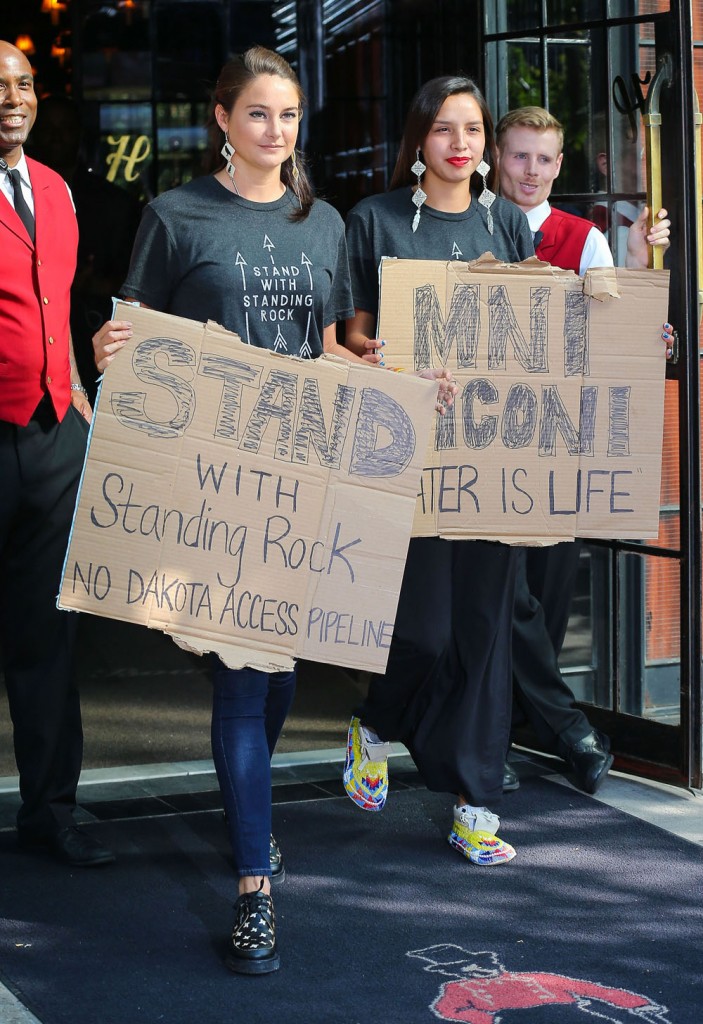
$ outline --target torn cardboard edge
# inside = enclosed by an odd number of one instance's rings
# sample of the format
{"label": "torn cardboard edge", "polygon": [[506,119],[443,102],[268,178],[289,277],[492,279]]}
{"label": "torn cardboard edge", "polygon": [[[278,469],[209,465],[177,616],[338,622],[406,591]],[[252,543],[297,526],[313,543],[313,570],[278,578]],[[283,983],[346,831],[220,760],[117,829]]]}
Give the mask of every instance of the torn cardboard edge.
{"label": "torn cardboard edge", "polygon": [[[427,487],[419,495],[414,535],[496,540],[511,544],[543,545],[553,543],[574,537],[646,539],[658,535],[665,361],[659,334],[668,309],[668,272],[607,267],[590,269],[583,278],[533,258],[517,264],[503,263],[487,252],[472,262],[382,259],[378,333],[386,340],[386,357],[400,367],[448,366],[461,386],[450,422],[437,423],[422,478]],[[459,470],[459,480],[433,475]],[[475,494],[467,482],[472,471],[476,477]]]}
{"label": "torn cardboard edge", "polygon": [[[249,346],[213,322],[202,324],[124,303],[115,304],[115,318],[132,320],[135,335],[102,376],[58,601],[62,609],[84,611],[160,629],[182,647],[198,654],[215,653],[231,668],[249,666],[266,671],[289,671],[297,657],[381,672],[385,669],[426,444],[433,418],[437,384],[410,374],[379,374],[374,366],[329,355],[310,361]],[[237,528],[245,539],[238,564],[231,549],[220,552],[212,537],[234,536]],[[394,529],[377,530],[383,508]],[[200,529],[215,531],[203,547]],[[192,545],[184,538],[193,522]]]}

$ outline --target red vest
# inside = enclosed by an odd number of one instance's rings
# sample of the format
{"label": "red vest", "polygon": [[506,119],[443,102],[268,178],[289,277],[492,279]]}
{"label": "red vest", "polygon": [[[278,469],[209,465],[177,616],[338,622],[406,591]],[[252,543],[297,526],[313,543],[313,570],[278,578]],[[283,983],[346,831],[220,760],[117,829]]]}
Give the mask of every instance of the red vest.
{"label": "red vest", "polygon": [[552,208],[550,214],[540,228],[543,236],[535,251],[538,258],[562,269],[572,270],[579,275],[581,258],[588,234],[595,225],[589,220]]}
{"label": "red vest", "polygon": [[75,271],[78,236],[76,217],[65,182],[58,174],[38,162],[28,159],[35,210],[36,242],[33,246],[20,219],[4,196],[0,196],[0,420],[26,425],[45,392],[49,393],[59,422],[64,416],[70,403],[69,329],[70,289]]}

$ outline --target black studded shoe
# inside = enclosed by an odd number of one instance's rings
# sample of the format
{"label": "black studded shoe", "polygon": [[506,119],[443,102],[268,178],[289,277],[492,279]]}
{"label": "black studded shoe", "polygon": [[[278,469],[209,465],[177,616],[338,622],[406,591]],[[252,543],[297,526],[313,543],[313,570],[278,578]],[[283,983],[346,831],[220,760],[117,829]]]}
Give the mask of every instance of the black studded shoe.
{"label": "black studded shoe", "polygon": [[271,896],[260,891],[241,894],[235,904],[235,920],[225,960],[226,966],[235,973],[248,974],[260,974],[272,972],[280,967],[280,959],[277,949],[275,930],[275,916]]}
{"label": "black studded shoe", "polygon": [[270,837],[270,853],[269,851],[271,874],[271,885],[279,885],[285,880],[285,868],[280,848],[272,834]]}

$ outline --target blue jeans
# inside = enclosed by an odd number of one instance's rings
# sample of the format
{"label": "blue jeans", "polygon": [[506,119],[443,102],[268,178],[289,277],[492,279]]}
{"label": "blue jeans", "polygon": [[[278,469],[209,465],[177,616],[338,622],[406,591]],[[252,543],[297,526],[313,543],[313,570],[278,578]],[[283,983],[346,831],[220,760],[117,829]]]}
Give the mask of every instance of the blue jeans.
{"label": "blue jeans", "polygon": [[271,829],[271,757],[294,697],[296,678],[295,670],[288,673],[267,673],[248,668],[239,670],[228,669],[216,656],[212,656],[213,700],[211,727],[212,752],[221,793],[237,872],[240,877],[270,875],[269,844]]}

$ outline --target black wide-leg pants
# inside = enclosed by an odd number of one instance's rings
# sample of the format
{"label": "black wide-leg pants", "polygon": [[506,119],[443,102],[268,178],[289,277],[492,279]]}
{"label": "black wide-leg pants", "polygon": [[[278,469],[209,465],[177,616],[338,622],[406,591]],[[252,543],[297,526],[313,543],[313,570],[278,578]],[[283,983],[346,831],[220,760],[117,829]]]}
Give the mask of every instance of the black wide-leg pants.
{"label": "black wide-leg pants", "polygon": [[7,689],[22,802],[17,818],[18,828],[40,838],[71,824],[82,758],[83,740],[79,695],[73,679],[73,652],[77,615],[56,609],[56,601],[85,450],[88,424],[71,405],[60,424],[45,396],[27,427],[0,421],[0,659]]}
{"label": "black wide-leg pants", "polygon": [[464,795],[473,805],[494,808],[501,802],[504,758],[510,730],[512,681],[511,642],[516,554],[510,546],[481,541],[449,541],[438,538],[416,538],[410,542],[386,673],[372,676],[366,700],[359,711],[362,722],[374,729],[383,740],[400,740],[406,744],[429,789]]}
{"label": "black wide-leg pants", "polygon": [[581,541],[574,541],[541,548],[520,549],[518,556],[513,632],[513,673],[515,702],[546,749],[559,753],[583,739],[592,729],[585,715],[576,705],[575,697],[559,670],[558,657],[565,637],[578,568]]}

